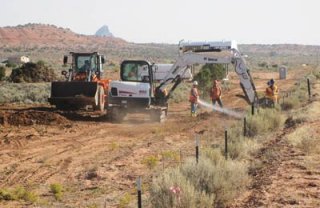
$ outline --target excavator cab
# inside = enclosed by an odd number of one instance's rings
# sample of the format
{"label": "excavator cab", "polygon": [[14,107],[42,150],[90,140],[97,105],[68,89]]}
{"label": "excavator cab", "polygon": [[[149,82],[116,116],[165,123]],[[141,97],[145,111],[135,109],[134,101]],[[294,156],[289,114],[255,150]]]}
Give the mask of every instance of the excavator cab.
{"label": "excavator cab", "polygon": [[[49,99],[49,103],[56,106],[56,108],[61,109],[77,109],[91,105],[94,109],[99,108],[102,112],[104,109],[104,100],[105,98],[104,93],[107,92],[107,81],[101,81],[103,69],[102,66],[104,62],[104,57],[97,52],[89,53],[80,53],[70,52],[71,60],[69,71],[63,70],[61,74],[65,77],[65,81],[52,82],[51,87],[51,95]],[[68,56],[64,56],[63,62],[66,67],[68,64]]]}
{"label": "excavator cab", "polygon": [[152,80],[151,66],[148,62],[144,61],[134,60],[126,60],[121,63],[120,72],[120,76],[122,81],[137,82],[150,82],[151,78]]}

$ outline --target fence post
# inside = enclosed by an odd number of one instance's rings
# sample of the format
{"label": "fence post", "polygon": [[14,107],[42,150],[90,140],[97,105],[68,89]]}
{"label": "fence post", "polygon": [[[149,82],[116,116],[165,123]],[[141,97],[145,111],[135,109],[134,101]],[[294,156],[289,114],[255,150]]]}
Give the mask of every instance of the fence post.
{"label": "fence post", "polygon": [[247,134],[246,130],[247,132],[247,126],[246,117],[244,117],[244,122],[243,131],[243,135],[245,138]]}
{"label": "fence post", "polygon": [[254,115],[255,111],[254,103],[252,103],[251,108],[251,114]]}
{"label": "fence post", "polygon": [[195,136],[196,138],[196,161],[198,164],[199,156],[199,140],[197,135]]}
{"label": "fence post", "polygon": [[138,201],[138,208],[142,208],[142,202],[141,193],[142,195],[141,190],[141,177],[139,176],[137,180],[137,187]]}
{"label": "fence post", "polygon": [[227,161],[228,157],[228,140],[227,129],[225,129],[225,158]]}
{"label": "fence post", "polygon": [[309,100],[311,97],[311,91],[310,84],[310,80],[311,79],[307,78],[308,92]]}

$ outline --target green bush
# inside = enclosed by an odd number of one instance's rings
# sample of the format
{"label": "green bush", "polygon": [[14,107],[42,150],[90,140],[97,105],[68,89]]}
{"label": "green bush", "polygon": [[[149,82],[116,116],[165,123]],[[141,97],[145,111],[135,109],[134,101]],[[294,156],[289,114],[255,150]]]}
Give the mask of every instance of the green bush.
{"label": "green bush", "polygon": [[151,156],[153,155],[149,156],[143,159],[142,163],[146,165],[149,169],[153,169],[158,163],[159,161],[157,157],[155,156]]}
{"label": "green bush", "polygon": [[50,187],[50,191],[53,193],[56,200],[61,200],[61,199],[63,195],[63,190],[64,190],[62,185],[57,183],[53,183],[55,184],[51,184]]}
{"label": "green bush", "polygon": [[194,76],[194,80],[197,80],[199,83],[199,89],[202,90],[202,97],[206,97],[209,95],[209,91],[212,86],[213,83],[211,82],[214,80],[222,80],[225,76],[226,72],[223,65],[221,64],[205,64],[201,69],[199,73]]}
{"label": "green bush", "polygon": [[27,82],[31,83],[36,82],[49,82],[57,79],[57,77],[55,74],[53,69],[45,65],[44,61],[40,61],[36,64],[31,62],[23,64],[21,67],[13,69],[11,74],[10,77],[11,81],[16,83]]}
{"label": "green bush", "polygon": [[34,192],[26,189],[23,187],[19,186],[14,189],[15,190],[4,189],[0,189],[0,201],[3,200],[23,200],[27,202],[33,203],[37,202],[39,198],[37,194]]}

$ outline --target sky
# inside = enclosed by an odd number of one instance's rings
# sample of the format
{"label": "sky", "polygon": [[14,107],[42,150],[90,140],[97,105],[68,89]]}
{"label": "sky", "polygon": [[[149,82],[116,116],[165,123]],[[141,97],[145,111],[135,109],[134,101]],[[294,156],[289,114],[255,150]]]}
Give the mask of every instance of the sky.
{"label": "sky", "polygon": [[51,24],[61,27],[68,28],[77,33],[88,35],[93,35],[102,25],[107,25],[114,36],[119,37],[131,42],[140,43],[177,43],[181,40],[189,41],[208,41],[235,40],[239,43],[246,44],[269,44],[290,43],[312,45],[320,45],[320,0],[314,0],[27,0],[0,0],[0,27],[21,25],[29,23],[38,23]]}

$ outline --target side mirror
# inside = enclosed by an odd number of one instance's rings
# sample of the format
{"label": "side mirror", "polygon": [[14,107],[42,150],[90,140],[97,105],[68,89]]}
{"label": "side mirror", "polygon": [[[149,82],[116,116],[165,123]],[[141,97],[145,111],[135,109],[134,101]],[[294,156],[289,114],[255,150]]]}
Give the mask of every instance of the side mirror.
{"label": "side mirror", "polygon": [[68,62],[68,56],[64,56],[63,60],[63,64],[66,65]]}
{"label": "side mirror", "polygon": [[103,65],[105,62],[105,57],[103,56],[101,56],[101,61]]}

